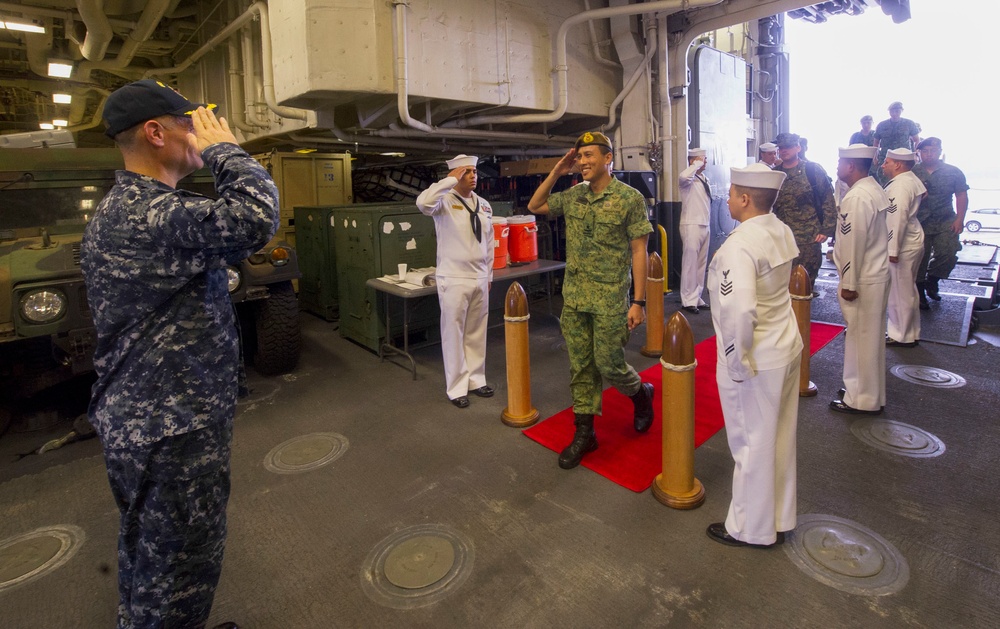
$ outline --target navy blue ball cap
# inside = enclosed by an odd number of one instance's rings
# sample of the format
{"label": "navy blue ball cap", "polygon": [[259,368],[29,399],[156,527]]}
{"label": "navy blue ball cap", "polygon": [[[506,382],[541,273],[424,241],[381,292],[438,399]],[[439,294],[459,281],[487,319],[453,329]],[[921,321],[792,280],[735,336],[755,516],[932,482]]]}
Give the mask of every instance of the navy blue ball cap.
{"label": "navy blue ball cap", "polygon": [[106,135],[111,138],[136,125],[164,115],[189,116],[200,106],[213,110],[216,105],[193,103],[174,89],[159,81],[152,79],[144,79],[126,85],[118,89],[109,96],[105,103],[102,116],[106,127]]}

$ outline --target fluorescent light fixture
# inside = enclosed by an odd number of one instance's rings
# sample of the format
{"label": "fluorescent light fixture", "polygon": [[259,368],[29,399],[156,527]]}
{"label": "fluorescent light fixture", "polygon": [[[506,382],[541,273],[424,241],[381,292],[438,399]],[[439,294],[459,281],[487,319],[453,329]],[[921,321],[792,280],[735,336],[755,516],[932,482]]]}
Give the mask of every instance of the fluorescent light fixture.
{"label": "fluorescent light fixture", "polygon": [[383,152],[379,154],[383,156],[398,157],[405,157],[406,155],[405,153],[401,152]]}
{"label": "fluorescent light fixture", "polygon": [[71,94],[54,93],[52,96],[54,103],[61,104],[71,104],[72,98]]}
{"label": "fluorescent light fixture", "polygon": [[61,78],[69,78],[71,75],[73,70],[73,66],[71,62],[60,60],[50,60],[48,63],[48,75],[52,77]]}
{"label": "fluorescent light fixture", "polygon": [[295,153],[302,154],[307,154],[312,153],[317,151],[317,149],[315,148],[299,148],[294,150]]}
{"label": "fluorescent light fixture", "polygon": [[51,123],[43,122],[39,124],[39,128],[43,130],[51,130],[55,129],[55,126]]}
{"label": "fluorescent light fixture", "polygon": [[44,27],[34,24],[30,24],[17,22],[13,22],[5,20],[0,20],[0,29],[4,29],[18,31],[36,33],[45,33]]}
{"label": "fluorescent light fixture", "polygon": [[54,127],[66,127],[68,126],[68,122],[67,120],[59,119],[53,119],[52,123]]}

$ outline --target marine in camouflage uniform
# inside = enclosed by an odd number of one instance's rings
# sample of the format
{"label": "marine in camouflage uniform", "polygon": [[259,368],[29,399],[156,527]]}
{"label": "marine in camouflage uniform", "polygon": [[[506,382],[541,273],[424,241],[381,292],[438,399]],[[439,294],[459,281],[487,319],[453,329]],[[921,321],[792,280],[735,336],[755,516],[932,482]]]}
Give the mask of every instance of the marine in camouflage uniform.
{"label": "marine in camouflage uniform", "polygon": [[792,262],[793,268],[800,263],[805,267],[814,285],[822,262],[822,246],[816,240],[817,235],[833,236],[836,228],[836,213],[832,184],[822,167],[812,162],[810,168],[816,168],[818,175],[819,193],[822,200],[823,217],[821,222],[817,209],[813,188],[806,173],[806,160],[798,160],[794,166],[789,166],[785,163],[775,169],[785,173],[786,177],[774,206],[773,213],[792,230],[800,255]]}
{"label": "marine in camouflage uniform", "polygon": [[[917,212],[917,218],[924,232],[924,254],[916,276],[921,308],[928,308],[924,292],[933,299],[938,300],[938,281],[948,278],[958,261],[957,253],[962,249],[959,236],[962,228],[961,221],[956,222],[960,213],[963,219],[968,203],[967,192],[969,188],[964,173],[956,167],[940,160],[941,142],[938,138],[930,137],[920,142],[919,147],[921,162],[915,165],[912,171],[921,181],[927,189],[927,194],[921,202]],[[958,213],[953,203],[953,195],[958,202]]]}
{"label": "marine in camouflage uniform", "polygon": [[[576,466],[585,453],[598,447],[593,432],[593,416],[601,414],[602,378],[632,400],[636,407],[635,428],[641,432],[647,430],[652,422],[652,384],[642,383],[637,371],[625,361],[624,348],[632,328],[643,320],[645,300],[638,296],[630,307],[629,291],[631,280],[635,279],[637,295],[645,295],[645,244],[652,227],[647,217],[646,203],[640,192],[611,176],[610,141],[601,133],[585,133],[534,194],[529,206],[530,211],[565,217],[567,261],[563,290],[564,305],[561,316],[561,327],[570,358],[571,388],[577,431],[574,441],[560,456],[560,466],[567,469]],[[549,192],[557,179],[568,172],[578,151],[582,154],[578,160],[586,182],[550,196]],[[636,242],[641,249],[642,263],[638,278],[633,278],[633,264],[638,260]],[[606,182],[606,186],[596,192],[591,188]]]}
{"label": "marine in camouflage uniform", "polygon": [[[120,510],[118,627],[204,627],[221,570],[226,531],[226,506],[229,494],[230,448],[240,360],[234,309],[228,293],[226,265],[238,263],[269,240],[279,223],[277,189],[266,171],[236,144],[223,141],[204,147],[200,157],[215,177],[219,200],[180,190],[161,180],[125,169],[116,173],[116,184],[102,201],[85,232],[80,259],[98,337],[94,361],[98,379],[93,388],[89,416],[101,439],[113,495]],[[164,86],[152,87],[145,81],[123,87],[106,101],[105,120],[120,146],[136,115],[132,108],[152,107],[166,139],[165,151],[184,151],[185,129],[171,130],[169,117],[148,99],[187,100]],[[199,138],[210,137],[201,119],[189,123]],[[145,121],[135,138],[143,138],[149,123]],[[159,87],[177,96],[158,94]]]}

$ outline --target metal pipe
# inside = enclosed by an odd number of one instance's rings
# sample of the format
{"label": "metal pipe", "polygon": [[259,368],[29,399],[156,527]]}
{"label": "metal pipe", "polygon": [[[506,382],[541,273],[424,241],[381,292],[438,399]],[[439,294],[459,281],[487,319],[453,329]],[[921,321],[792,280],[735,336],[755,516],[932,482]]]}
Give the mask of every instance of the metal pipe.
{"label": "metal pipe", "polygon": [[646,69],[657,49],[657,43],[655,38],[651,39],[647,39],[647,51],[642,61],[636,68],[622,90],[612,103],[609,109],[609,117],[606,129],[613,129],[617,123],[617,108],[635,86],[641,76],[645,74]]}
{"label": "metal pipe", "polygon": [[614,7],[609,7],[588,11],[572,16],[564,21],[558,29],[555,46],[557,59],[555,70],[558,74],[558,86],[554,98],[555,107],[552,111],[543,113],[489,116],[476,116],[464,121],[460,126],[465,126],[500,123],[527,123],[554,122],[560,120],[567,110],[569,93],[568,75],[567,37],[570,28],[584,21],[631,15],[663,12],[672,13],[680,9],[718,4],[724,0],[661,0]]}
{"label": "metal pipe", "polygon": [[[598,42],[596,30],[593,19],[587,22],[591,38],[592,51],[595,59],[600,64],[615,68],[620,68],[621,64],[605,57],[601,54]],[[584,0],[585,11],[592,11],[589,0]]]}
{"label": "metal pipe", "polygon": [[[74,21],[79,18],[73,11],[47,8],[28,5],[20,3],[16,3],[0,2],[0,10],[15,12],[21,13],[26,16],[35,16],[61,19],[70,22]],[[136,27],[137,23],[133,21],[112,18],[108,18],[108,22],[113,26],[125,30],[130,30]]]}
{"label": "metal pipe", "polygon": [[147,71],[144,76],[148,77],[167,74],[178,74],[187,68],[220,43],[230,36],[255,16],[259,16],[260,21],[263,83],[263,94],[269,110],[282,117],[308,121],[310,110],[281,106],[277,104],[274,89],[274,82],[268,8],[266,3],[258,0],[243,13],[180,64],[172,67]]}
{"label": "metal pipe", "polygon": [[80,48],[83,57],[92,61],[99,61],[103,59],[114,34],[109,20],[103,9],[104,0],[77,0],[77,7],[79,11],[81,20],[86,27],[86,35],[83,43]]}

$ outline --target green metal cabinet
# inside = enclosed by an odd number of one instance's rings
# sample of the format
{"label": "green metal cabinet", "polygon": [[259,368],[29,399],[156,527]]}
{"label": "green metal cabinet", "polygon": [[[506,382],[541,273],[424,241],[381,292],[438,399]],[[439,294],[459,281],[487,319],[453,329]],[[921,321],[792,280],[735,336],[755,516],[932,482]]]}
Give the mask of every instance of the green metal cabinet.
{"label": "green metal cabinet", "polygon": [[338,320],[339,302],[338,283],[333,232],[333,209],[330,205],[321,207],[296,207],[294,212],[297,240],[296,248],[302,276],[299,280],[299,300],[301,308],[330,321]]}
{"label": "green metal cabinet", "polygon": [[[341,335],[377,352],[386,334],[385,296],[366,285],[368,279],[397,273],[398,263],[406,263],[410,269],[434,266],[436,262],[436,239],[433,219],[420,213],[413,203],[349,204],[330,208],[330,219],[325,223],[331,225],[335,255]],[[417,338],[424,332],[429,341],[439,338],[440,311],[436,299],[431,297],[411,301],[409,305],[410,335]],[[402,304],[399,298],[389,298],[391,333],[394,337],[402,332]]]}

